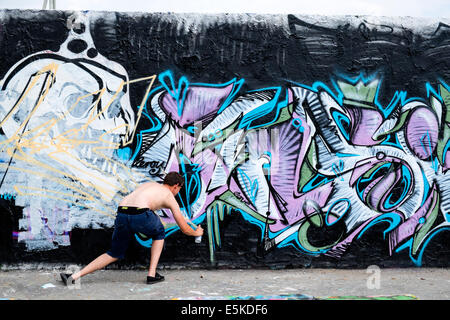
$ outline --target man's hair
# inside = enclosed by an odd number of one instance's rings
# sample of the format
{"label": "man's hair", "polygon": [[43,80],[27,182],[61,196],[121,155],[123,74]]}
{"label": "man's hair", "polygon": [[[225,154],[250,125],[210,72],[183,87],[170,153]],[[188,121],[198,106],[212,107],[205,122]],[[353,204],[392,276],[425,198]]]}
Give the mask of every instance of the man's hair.
{"label": "man's hair", "polygon": [[163,185],[164,184],[171,186],[178,184],[179,186],[183,186],[184,184],[184,178],[177,172],[169,172],[165,177],[163,181]]}

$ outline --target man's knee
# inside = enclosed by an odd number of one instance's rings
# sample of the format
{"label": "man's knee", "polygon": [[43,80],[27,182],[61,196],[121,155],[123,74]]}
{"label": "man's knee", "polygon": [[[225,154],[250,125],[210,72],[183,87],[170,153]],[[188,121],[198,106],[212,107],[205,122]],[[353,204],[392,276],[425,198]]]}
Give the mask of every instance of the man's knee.
{"label": "man's knee", "polygon": [[112,263],[118,260],[120,259],[118,257],[114,257],[109,254],[110,253],[105,253],[106,258],[111,262],[108,263]]}
{"label": "man's knee", "polygon": [[164,239],[159,239],[157,240],[153,240],[152,243],[152,248],[155,247],[160,248],[162,249],[164,245]]}

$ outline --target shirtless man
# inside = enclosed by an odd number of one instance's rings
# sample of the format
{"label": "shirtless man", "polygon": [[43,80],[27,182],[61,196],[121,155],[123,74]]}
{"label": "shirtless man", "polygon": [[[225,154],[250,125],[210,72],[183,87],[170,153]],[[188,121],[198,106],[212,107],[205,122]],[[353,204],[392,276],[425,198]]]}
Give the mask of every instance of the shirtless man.
{"label": "shirtless man", "polygon": [[164,280],[164,277],[157,273],[156,269],[163,247],[165,235],[165,231],[163,226],[159,217],[154,211],[162,208],[166,208],[170,209],[177,224],[183,233],[190,236],[199,236],[203,235],[203,229],[197,225],[195,230],[188,225],[180,209],[175,197],[183,186],[184,182],[184,178],[176,172],[171,172],[166,175],[162,184],[154,182],[150,182],[142,184],[138,188],[123,199],[120,203],[117,212],[112,240],[111,249],[94,260],[80,271],[71,275],[63,273],[60,274],[62,279],[65,284],[72,283],[83,276],[100,269],[122,258],[124,258],[129,242],[135,233],[141,233],[152,238],[150,265],[147,278],[147,284],[151,284]]}

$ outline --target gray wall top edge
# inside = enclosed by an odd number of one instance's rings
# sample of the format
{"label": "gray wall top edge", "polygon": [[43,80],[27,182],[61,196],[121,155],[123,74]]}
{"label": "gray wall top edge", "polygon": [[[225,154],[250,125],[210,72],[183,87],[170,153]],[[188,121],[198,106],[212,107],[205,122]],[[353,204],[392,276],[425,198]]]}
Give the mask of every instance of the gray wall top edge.
{"label": "gray wall top edge", "polygon": [[304,19],[320,19],[318,20],[329,19],[335,21],[364,21],[368,19],[380,23],[403,21],[424,24],[435,23],[437,22],[450,23],[450,18],[446,17],[437,17],[431,18],[427,17],[407,16],[392,16],[360,15],[356,14],[336,15],[308,14],[304,14],[300,12],[284,13],[254,13],[250,12],[236,13],[207,13],[185,12],[156,12],[134,11],[108,11],[86,10],[52,10],[30,9],[0,9],[0,16],[6,13],[14,14],[23,14],[27,12],[37,15],[41,14],[58,13],[64,12],[69,13],[80,13],[94,16],[99,15],[114,15],[116,14],[127,15],[131,17],[151,15],[181,18],[186,17],[217,18],[226,17],[239,18],[244,20],[251,20],[261,18],[281,18],[285,19],[287,16],[292,15]]}
{"label": "gray wall top edge", "polygon": [[337,16],[292,14],[220,13],[208,14],[204,13],[138,12],[100,11],[39,10],[35,9],[0,9],[0,24],[7,21],[11,18],[31,19],[29,20],[44,18],[48,21],[49,17],[61,18],[61,14],[69,16],[76,13],[84,15],[93,20],[99,19],[108,20],[114,23],[118,16],[127,17],[131,19],[136,19],[148,17],[153,17],[158,19],[162,22],[176,23],[179,27],[189,28],[190,32],[198,33],[205,27],[217,24],[242,25],[257,25],[261,24],[266,26],[270,29],[275,28],[282,28],[286,34],[290,34],[289,17],[295,17],[309,24],[329,28],[335,28],[338,26],[347,25],[354,28],[364,24],[370,28],[384,27],[389,26],[394,33],[401,33],[406,29],[415,32],[419,32],[426,36],[430,36],[436,32],[442,25],[450,25],[450,19],[405,17],[370,16],[346,15]]}

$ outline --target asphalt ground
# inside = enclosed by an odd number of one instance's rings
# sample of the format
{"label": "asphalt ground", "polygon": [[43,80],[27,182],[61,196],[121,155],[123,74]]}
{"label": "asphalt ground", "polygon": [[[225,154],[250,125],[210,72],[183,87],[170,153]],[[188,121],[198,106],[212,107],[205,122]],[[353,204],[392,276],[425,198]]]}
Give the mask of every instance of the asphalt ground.
{"label": "asphalt ground", "polygon": [[421,268],[381,269],[375,266],[364,269],[289,269],[273,270],[265,269],[185,270],[157,270],[165,277],[165,281],[150,285],[146,284],[147,270],[100,270],[81,278],[79,282],[69,287],[64,286],[58,273],[79,268],[79,266],[68,266],[62,267],[53,266],[36,270],[12,270],[0,271],[0,299],[31,300],[117,300],[156,300],[195,299],[208,300],[220,298],[231,299],[246,297],[269,297],[303,295],[316,298],[354,296],[368,297],[379,296],[410,295],[419,300],[450,300],[450,268]]}
{"label": "asphalt ground", "polygon": [[[241,318],[278,319],[281,312],[295,313],[300,309],[311,307],[322,314],[339,312],[352,313],[351,308],[356,308],[358,301],[382,300],[435,301],[441,301],[447,308],[450,297],[450,268],[423,268],[381,269],[375,266],[364,269],[283,269],[279,270],[261,269],[241,269],[207,270],[201,269],[157,270],[165,277],[165,281],[150,285],[146,284],[147,270],[117,270],[103,269],[83,277],[80,281],[68,287],[64,285],[60,278],[59,273],[79,266],[51,267],[32,270],[0,270],[0,308],[6,311],[8,306],[15,311],[52,310],[62,305],[56,302],[69,302],[68,306],[63,306],[65,314],[87,309],[83,303],[77,309],[77,302],[89,302],[88,306],[97,310],[127,310],[127,301],[142,302],[137,306],[131,307],[137,310],[142,309],[145,315],[148,309],[164,310],[165,319],[205,318],[212,319],[236,319],[244,314]],[[352,301],[351,306],[345,305],[340,310],[338,305],[322,308],[316,304],[318,300],[322,302],[333,300]],[[384,308],[372,308],[369,314],[389,312]],[[278,304],[273,301],[284,301],[289,304]],[[410,304],[406,306],[409,311],[414,310]],[[259,314],[255,308],[255,304],[259,305]],[[206,308],[215,308],[215,314],[210,313],[213,309]]]}

